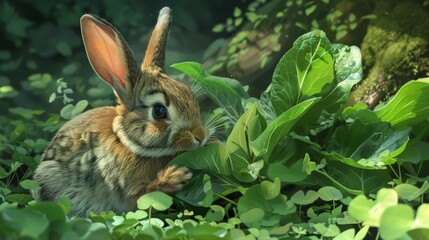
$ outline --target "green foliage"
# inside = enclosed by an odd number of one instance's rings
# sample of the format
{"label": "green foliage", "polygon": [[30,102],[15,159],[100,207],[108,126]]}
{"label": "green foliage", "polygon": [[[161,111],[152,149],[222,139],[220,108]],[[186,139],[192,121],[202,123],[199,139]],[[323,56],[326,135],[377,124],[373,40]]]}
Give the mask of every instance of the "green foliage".
{"label": "green foliage", "polygon": [[[384,239],[396,239],[400,238],[405,239],[416,239],[412,236],[427,236],[429,233],[429,204],[421,204],[417,209],[416,213],[410,205],[398,203],[398,194],[396,189],[380,189],[377,194],[375,200],[369,199],[362,195],[357,197],[350,202],[349,209],[349,213],[365,226],[379,227],[380,231],[380,236]],[[403,194],[406,195],[412,195],[410,194]]]}
{"label": "green foliage", "polygon": [[173,203],[172,198],[164,193],[160,192],[151,192],[139,198],[137,202],[137,207],[140,209],[145,210],[153,208],[160,211],[164,211],[171,207],[172,203]]}
{"label": "green foliage", "polygon": [[397,93],[388,103],[373,111],[368,111],[366,105],[358,104],[345,110],[345,114],[369,123],[373,122],[382,121],[390,123],[394,128],[405,128],[427,119],[427,117],[429,110],[426,106],[429,96],[425,94],[428,90],[428,86],[429,78],[409,81],[400,88]]}
{"label": "green foliage", "polygon": [[[52,77],[42,74],[31,77],[37,84],[30,85],[29,90],[41,89],[38,85],[55,84],[48,95],[51,103],[62,97],[64,107],[46,121],[41,121],[43,112],[22,108],[11,108],[6,118],[11,121],[0,137],[1,158],[0,174],[0,238],[48,239],[53,238],[96,239],[358,239],[377,236],[386,239],[423,237],[429,235],[427,194],[429,190],[427,160],[427,122],[429,114],[423,101],[429,96],[429,79],[420,79],[405,85],[391,101],[373,111],[359,104],[346,108],[346,99],[353,85],[360,81],[362,74],[359,48],[330,43],[323,32],[318,30],[302,35],[278,63],[271,84],[258,99],[249,97],[246,91],[236,80],[213,76],[207,73],[200,64],[193,62],[180,63],[172,66],[193,78],[193,89],[201,89],[220,108],[214,111],[225,118],[233,127],[225,132],[226,139],[179,155],[169,164],[191,168],[194,177],[174,198],[159,192],[148,193],[138,199],[136,211],[125,213],[104,212],[97,214],[91,213],[88,218],[68,217],[67,212],[73,207],[67,199],[54,203],[34,202],[28,192],[40,187],[30,179],[31,173],[48,142],[27,128],[55,130],[61,123],[61,117],[68,120],[83,111],[89,105],[85,99],[73,105],[70,96],[73,92],[63,80],[52,81]],[[61,46],[63,54],[68,54],[67,47]],[[309,7],[305,14],[311,14],[315,10]],[[235,15],[241,16],[244,12],[236,10]]]}
{"label": "green foliage", "polygon": [[[216,71],[223,68],[223,71],[232,72],[236,69],[242,69],[242,61],[248,61],[250,55],[252,59],[256,58],[260,68],[270,68],[275,64],[274,59],[278,59],[278,52],[289,48],[292,42],[287,39],[294,38],[304,33],[312,30],[323,29],[331,39],[356,44],[356,39],[361,38],[362,31],[372,19],[376,17],[372,12],[375,3],[371,1],[366,3],[368,8],[362,8],[362,4],[355,2],[344,3],[340,1],[322,0],[324,1],[311,1],[293,0],[279,1],[253,0],[245,7],[237,7],[229,12],[229,17],[222,23],[216,24],[211,30],[216,33],[234,33],[233,37],[229,40],[227,49],[219,53],[214,63],[210,65],[208,71]],[[245,55],[251,50],[252,54]],[[293,94],[300,94],[296,92]]]}
{"label": "green foliage", "polygon": [[[272,104],[276,114],[280,115],[288,109],[307,99],[314,97],[317,94],[323,94],[322,89],[330,90],[329,88],[334,79],[334,71],[333,67],[334,63],[331,51],[331,44],[322,31],[315,31],[299,38],[285,56],[281,59],[274,72],[270,96]],[[290,70],[295,68],[295,72]]]}
{"label": "green foliage", "polygon": [[222,107],[227,112],[228,116],[232,121],[236,122],[243,113],[243,108],[241,102],[241,98],[248,98],[249,96],[241,85],[237,80],[209,75],[203,68],[200,64],[193,62],[185,62],[183,63],[174,64],[170,66],[176,69],[185,73],[193,79],[195,84],[203,89],[215,103]]}
{"label": "green foliage", "polygon": [[[403,172],[424,176],[421,166],[408,164],[402,168],[403,162],[397,160],[414,144],[412,130],[418,123],[427,121],[429,115],[421,99],[428,93],[426,79],[416,81],[415,86],[405,85],[391,101],[373,111],[357,106],[345,108],[345,102],[352,86],[359,81],[362,75],[359,50],[354,47],[330,44],[323,32],[313,31],[300,37],[280,61],[276,68],[271,86],[263,93],[260,100],[243,98],[242,102],[245,112],[236,122],[225,143],[213,145],[180,155],[171,164],[185,166],[205,171],[206,175],[197,175],[194,180],[204,185],[209,173],[212,179],[217,175],[222,181],[211,181],[210,185],[214,192],[213,202],[224,201],[237,203],[237,213],[241,222],[248,227],[251,234],[253,228],[272,230],[281,227],[283,223],[292,223],[283,236],[296,237],[311,236],[341,239],[346,236],[361,238],[370,233],[367,227],[358,232],[344,227],[362,220],[354,215],[366,202],[350,204],[349,212],[343,207],[349,205],[351,197],[367,193],[376,193],[380,187],[392,185],[406,203],[416,199],[422,199],[427,190],[427,184],[419,188],[415,186],[417,178],[412,179],[413,184],[405,183]],[[183,63],[178,69],[191,77],[204,76],[195,63]],[[183,201],[202,196],[196,195],[206,191],[186,188],[178,195]],[[284,185],[293,182],[297,184],[304,183],[298,191],[278,191],[278,183]],[[217,102],[213,88],[203,87],[209,97]],[[219,88],[232,93],[233,87],[225,85]],[[301,209],[305,205],[308,216],[302,216]],[[381,236],[389,239],[389,235],[383,236],[385,230],[379,228]],[[332,202],[327,209],[320,202]],[[413,229],[409,227],[399,233],[404,234]],[[423,165],[423,157],[415,162]],[[290,222],[294,216],[301,220]],[[308,185],[314,186],[314,190],[308,190]],[[242,197],[235,197],[236,193],[241,193]],[[381,203],[388,209],[389,203]],[[412,210],[414,204],[406,206]],[[376,228],[380,225],[369,225]],[[235,196],[231,200],[227,196]]]}

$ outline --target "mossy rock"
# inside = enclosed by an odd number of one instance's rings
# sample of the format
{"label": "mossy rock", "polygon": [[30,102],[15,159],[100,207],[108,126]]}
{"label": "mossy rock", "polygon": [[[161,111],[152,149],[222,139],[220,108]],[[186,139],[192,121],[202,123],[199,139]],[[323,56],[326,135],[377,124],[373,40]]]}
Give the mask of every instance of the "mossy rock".
{"label": "mossy rock", "polygon": [[422,1],[399,1],[393,2],[389,0],[378,1],[374,13],[376,17],[368,27],[367,33],[362,43],[361,47],[363,59],[364,69],[366,77],[362,83],[352,94],[349,101],[351,103],[359,101],[366,101],[372,108],[381,100],[385,99],[395,93],[398,88],[408,81],[426,76],[429,70],[429,10],[423,6]]}

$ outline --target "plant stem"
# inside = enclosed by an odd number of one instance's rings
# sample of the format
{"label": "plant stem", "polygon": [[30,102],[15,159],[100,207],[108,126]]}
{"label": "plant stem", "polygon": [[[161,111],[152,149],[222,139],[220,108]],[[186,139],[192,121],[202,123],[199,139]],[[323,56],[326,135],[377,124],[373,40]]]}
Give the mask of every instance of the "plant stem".
{"label": "plant stem", "polygon": [[232,200],[225,197],[216,193],[214,193],[214,195],[230,203],[234,205],[237,205],[237,203]]}
{"label": "plant stem", "polygon": [[149,209],[149,218],[148,221],[150,227],[151,225],[151,220],[152,210],[152,206],[150,206]]}
{"label": "plant stem", "polygon": [[402,173],[401,168],[401,164],[398,164],[398,168],[399,176],[400,181],[403,182],[402,179]]}
{"label": "plant stem", "polygon": [[246,147],[248,152],[248,156],[249,156],[251,162],[253,162],[254,161],[254,157],[252,152],[250,148],[250,143],[248,133],[248,127],[246,124],[245,129],[245,135]]}
{"label": "plant stem", "polygon": [[419,176],[420,174],[420,173],[422,166],[423,162],[421,159],[419,165],[418,170],[416,176]]}
{"label": "plant stem", "polygon": [[353,195],[359,195],[364,194],[363,191],[359,190],[352,189],[348,188],[337,181],[324,171],[322,170],[314,170],[317,172],[328,178],[330,180],[345,191]]}
{"label": "plant stem", "polygon": [[396,177],[398,179],[402,182],[401,178],[400,177],[396,171],[394,169],[392,165],[389,165],[389,166]]}

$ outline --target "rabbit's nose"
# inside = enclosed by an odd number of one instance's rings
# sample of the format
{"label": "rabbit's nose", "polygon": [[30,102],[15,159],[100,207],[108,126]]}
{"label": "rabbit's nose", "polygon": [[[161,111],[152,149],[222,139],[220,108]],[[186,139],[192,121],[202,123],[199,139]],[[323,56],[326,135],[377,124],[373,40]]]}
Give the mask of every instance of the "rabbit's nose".
{"label": "rabbit's nose", "polygon": [[195,139],[196,140],[200,143],[202,143],[205,139],[207,135],[207,131],[206,128],[202,127],[203,126],[199,126],[195,128],[194,128],[192,132],[193,136]]}

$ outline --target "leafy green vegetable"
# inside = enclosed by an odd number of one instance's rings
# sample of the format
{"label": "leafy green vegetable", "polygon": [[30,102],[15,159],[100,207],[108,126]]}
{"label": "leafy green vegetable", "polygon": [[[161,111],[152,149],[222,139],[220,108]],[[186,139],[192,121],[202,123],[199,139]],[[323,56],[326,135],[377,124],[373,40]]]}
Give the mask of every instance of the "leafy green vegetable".
{"label": "leafy green vegetable", "polygon": [[268,125],[266,129],[262,132],[260,136],[251,143],[251,146],[254,152],[258,156],[264,155],[267,159],[274,148],[277,143],[288,134],[294,125],[310,107],[313,104],[319,99],[313,98],[300,103],[281,114],[281,115]]}
{"label": "leafy green vegetable", "polygon": [[193,169],[200,170],[207,170],[223,175],[231,175],[234,168],[233,164],[228,157],[226,151],[224,144],[210,144],[210,145],[197,149],[193,151],[183,153],[177,157],[168,164],[172,165],[183,166],[187,166]]}
{"label": "leafy green vegetable", "polygon": [[411,81],[405,84],[389,102],[384,106],[376,110],[375,114],[383,121],[391,123],[393,127],[402,128],[413,125],[423,120],[427,120],[429,116],[429,108],[426,103],[429,101],[429,77],[415,81]]}
{"label": "leafy green vegetable", "polygon": [[345,109],[344,113],[349,117],[360,120],[367,123],[372,123],[381,121],[390,123],[395,129],[405,129],[429,118],[429,109],[425,103],[427,101],[429,90],[429,79],[427,78],[407,82],[387,104],[373,111],[368,110],[367,108],[359,103],[352,107]]}
{"label": "leafy green vegetable", "polygon": [[[337,160],[352,166],[370,169],[384,168],[387,165],[391,165],[396,161],[396,157],[404,150],[409,138],[409,133],[410,129],[406,129],[401,131],[396,131],[390,128],[388,123],[382,123],[364,124],[359,121],[355,121],[348,125],[339,127],[336,129],[331,139],[327,145],[327,152],[323,153],[326,158],[330,160]],[[348,137],[350,136],[355,136],[352,138]]]}
{"label": "leafy green vegetable", "polygon": [[331,50],[331,45],[324,32],[320,31],[313,31],[302,36],[295,41],[293,48],[289,50],[279,62],[274,72],[270,96],[276,114],[280,115],[293,106],[313,96],[321,93],[323,89],[329,88],[331,84],[334,80],[333,61]]}
{"label": "leafy green vegetable", "polygon": [[199,63],[193,62],[185,62],[183,63],[174,64],[170,66],[186,74],[194,79],[195,83],[201,86],[210,98],[214,101],[225,110],[228,115],[232,120],[237,121],[238,119],[244,112],[241,101],[241,97],[248,96],[244,89],[237,81],[232,79],[224,78],[213,76],[208,74]]}

